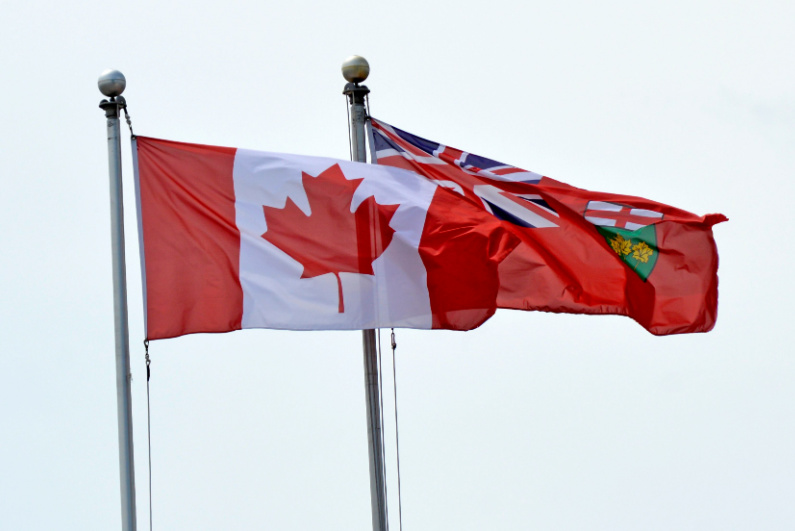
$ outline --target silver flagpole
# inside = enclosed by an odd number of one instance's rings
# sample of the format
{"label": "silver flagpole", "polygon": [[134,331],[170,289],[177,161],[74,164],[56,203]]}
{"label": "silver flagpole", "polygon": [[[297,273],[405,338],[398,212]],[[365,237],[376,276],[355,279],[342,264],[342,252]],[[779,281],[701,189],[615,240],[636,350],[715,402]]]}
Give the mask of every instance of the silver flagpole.
{"label": "silver flagpole", "polygon": [[107,70],[99,77],[98,84],[99,90],[110,99],[101,101],[99,107],[105,111],[107,123],[110,187],[112,257],[113,276],[116,361],[117,405],[119,442],[119,454],[123,531],[136,531],[136,515],[131,401],[131,380],[127,307],[123,218],[123,204],[119,115],[122,108],[126,106],[125,100],[121,95],[126,86],[126,81],[122,73],[116,70]]}
{"label": "silver flagpole", "polygon": [[[375,330],[363,330],[364,367],[368,422],[368,442],[373,531],[387,531],[385,476],[380,407],[380,399]],[[363,57],[351,56],[342,64],[342,73],[347,82],[342,93],[348,97],[350,108],[351,155],[353,161],[366,162],[365,127],[366,114],[365,107],[365,96],[370,92],[366,86],[360,84],[369,76],[369,65]]]}

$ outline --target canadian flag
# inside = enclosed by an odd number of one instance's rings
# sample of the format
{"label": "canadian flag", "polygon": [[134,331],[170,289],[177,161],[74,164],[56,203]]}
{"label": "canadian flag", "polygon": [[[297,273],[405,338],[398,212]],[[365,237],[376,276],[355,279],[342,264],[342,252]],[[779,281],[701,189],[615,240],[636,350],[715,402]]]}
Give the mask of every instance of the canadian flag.
{"label": "canadian flag", "polygon": [[311,329],[359,329],[389,327],[470,329],[478,326],[495,312],[498,287],[497,266],[519,241],[499,226],[499,221],[480,208],[462,202],[454,192],[406,170],[324,158],[271,153],[174,142],[138,136],[133,141],[147,337],[157,339],[198,332],[224,332],[242,328]]}

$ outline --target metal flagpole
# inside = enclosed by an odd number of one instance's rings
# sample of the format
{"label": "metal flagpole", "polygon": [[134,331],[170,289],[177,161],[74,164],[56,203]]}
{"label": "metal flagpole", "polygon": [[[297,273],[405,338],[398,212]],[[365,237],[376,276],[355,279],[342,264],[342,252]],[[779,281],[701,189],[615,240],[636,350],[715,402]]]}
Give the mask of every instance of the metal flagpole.
{"label": "metal flagpole", "polygon": [[[380,409],[380,397],[375,330],[363,330],[364,367],[368,422],[368,443],[373,531],[387,531],[387,526],[384,458]],[[365,106],[365,96],[370,92],[366,86],[360,84],[369,76],[369,65],[363,57],[351,56],[342,64],[342,72],[347,82],[342,93],[347,96],[350,107],[350,139],[352,160],[366,163],[365,126],[366,115]]]}
{"label": "metal flagpole", "polygon": [[136,531],[135,485],[131,401],[131,381],[127,308],[124,240],[120,132],[119,116],[126,103],[121,95],[126,86],[126,81],[122,73],[116,70],[107,70],[99,77],[98,84],[99,89],[109,100],[102,99],[99,106],[106,113],[109,163],[111,219],[111,233],[115,327],[117,402],[122,513],[122,531]]}

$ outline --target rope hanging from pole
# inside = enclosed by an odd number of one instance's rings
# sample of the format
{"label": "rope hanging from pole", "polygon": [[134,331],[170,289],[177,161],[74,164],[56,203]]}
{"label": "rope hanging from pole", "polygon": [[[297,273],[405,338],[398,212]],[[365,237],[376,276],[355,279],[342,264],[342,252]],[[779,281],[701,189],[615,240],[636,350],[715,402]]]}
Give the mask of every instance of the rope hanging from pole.
{"label": "rope hanging from pole", "polygon": [[[384,419],[383,394],[382,361],[381,348],[381,330],[379,327],[376,331],[377,335],[377,366],[379,382],[379,416],[380,424],[383,433]],[[385,459],[382,463],[383,476],[384,480],[383,487],[385,501],[388,500],[387,473],[386,472],[386,463]],[[388,503],[385,503],[386,523],[387,531],[389,530],[389,524]],[[382,436],[380,440],[381,444],[381,451],[382,455],[386,456],[384,436]]]}
{"label": "rope hanging from pole", "polygon": [[394,402],[395,424],[396,453],[397,465],[397,469],[399,520],[399,529],[402,531],[402,500],[401,485],[400,462],[399,437],[398,420],[397,386],[396,373],[396,356],[395,356],[397,344],[396,343],[396,337],[394,328],[391,328],[391,335],[392,364],[393,372],[393,382]]}
{"label": "rope hanging from pole", "polygon": [[132,128],[131,119],[127,109],[126,99],[121,96],[117,96],[117,101],[119,101],[121,108],[124,113],[126,122],[130,131],[131,138],[136,138]]}
{"label": "rope hanging from pole", "polygon": [[151,448],[151,423],[150,400],[150,383],[151,372],[150,368],[151,362],[149,354],[149,339],[144,339],[145,352],[146,374],[147,410],[147,430],[148,452],[148,473],[149,505],[149,529],[152,531],[152,517],[153,513],[152,506],[152,471]]}

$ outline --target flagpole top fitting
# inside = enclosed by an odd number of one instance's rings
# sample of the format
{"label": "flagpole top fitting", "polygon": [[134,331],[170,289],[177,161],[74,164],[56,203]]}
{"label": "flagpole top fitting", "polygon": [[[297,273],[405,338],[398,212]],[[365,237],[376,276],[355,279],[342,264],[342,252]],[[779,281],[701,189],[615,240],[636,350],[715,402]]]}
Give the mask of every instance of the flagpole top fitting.
{"label": "flagpole top fitting", "polygon": [[114,98],[122,94],[126,87],[126,78],[120,71],[112,69],[107,69],[98,77],[98,87],[101,93],[107,97]]}
{"label": "flagpole top fitting", "polygon": [[366,80],[369,75],[370,69],[369,64],[365,58],[357,55],[352,55],[343,62],[341,70],[344,77],[348,82],[356,84],[360,83]]}

